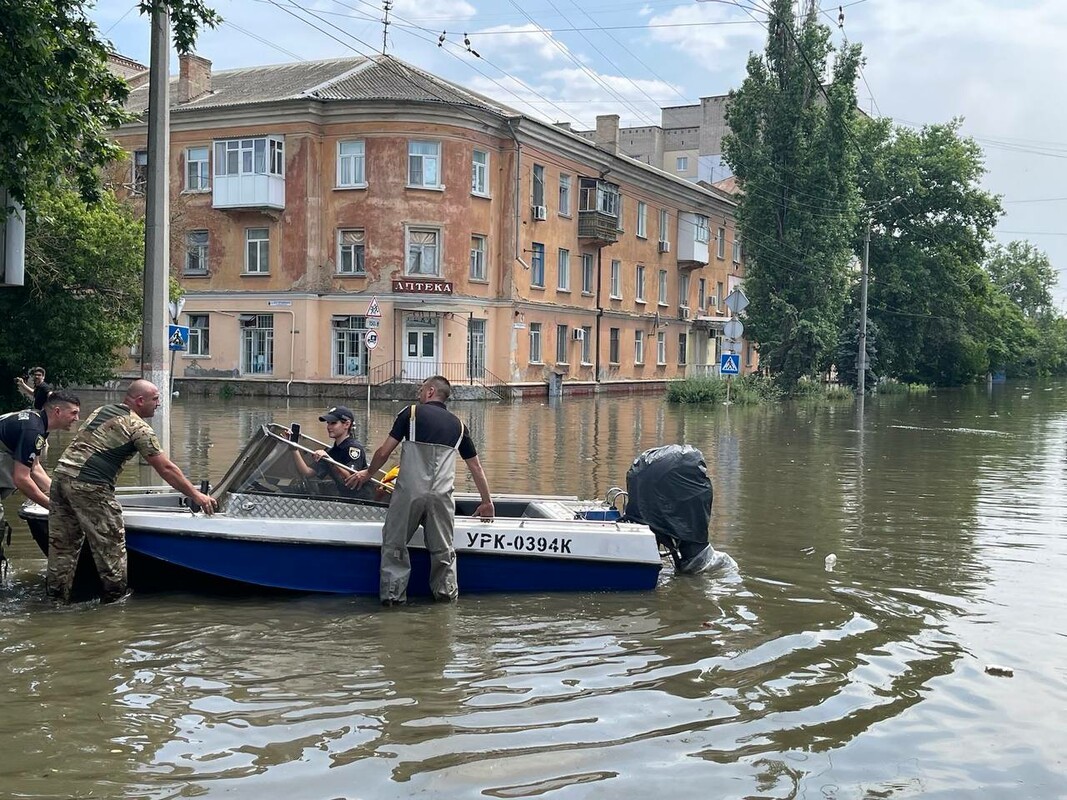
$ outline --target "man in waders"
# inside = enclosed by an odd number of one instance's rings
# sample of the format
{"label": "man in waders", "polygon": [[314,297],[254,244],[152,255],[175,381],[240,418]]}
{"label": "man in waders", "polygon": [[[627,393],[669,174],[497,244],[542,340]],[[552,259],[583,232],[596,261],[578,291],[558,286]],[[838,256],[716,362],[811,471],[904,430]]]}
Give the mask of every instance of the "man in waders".
{"label": "man in waders", "polygon": [[385,464],[396,447],[403,442],[399,471],[383,530],[380,578],[380,595],[383,605],[404,604],[411,570],[408,543],[419,526],[423,525],[425,544],[431,559],[430,588],[435,600],[454,601],[458,595],[455,556],[453,545],[455,506],[453,495],[457,452],[467,465],[482,499],[474,514],[485,520],[493,519],[495,511],[486,478],[468,429],[445,405],[451,394],[450,381],[439,375],[426,380],[419,389],[418,404],[407,407],[398,414],[389,435],[374,454],[368,469],[353,473],[346,481],[346,485],[360,487]]}

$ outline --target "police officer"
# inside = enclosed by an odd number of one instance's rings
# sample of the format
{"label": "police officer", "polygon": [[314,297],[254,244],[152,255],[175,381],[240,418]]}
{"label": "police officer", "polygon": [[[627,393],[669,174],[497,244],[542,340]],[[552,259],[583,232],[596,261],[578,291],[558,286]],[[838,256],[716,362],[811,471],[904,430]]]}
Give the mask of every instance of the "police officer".
{"label": "police officer", "polygon": [[[320,449],[313,452],[314,466],[308,465],[301,453],[297,449],[293,451],[298,471],[306,477],[332,478],[340,491],[346,495],[352,495],[354,491],[345,486],[344,480],[354,471],[367,469],[367,463],[364,445],[351,434],[354,416],[351,410],[343,405],[331,408],[318,419],[326,424],[327,434],[334,444],[327,450]],[[348,467],[352,470],[344,470],[334,464],[321,460],[325,457]]]}
{"label": "police officer", "polygon": [[0,499],[5,498],[18,489],[29,499],[45,508],[49,507],[49,493],[51,482],[43,467],[41,457],[49,433],[56,430],[68,430],[80,417],[80,400],[75,396],[62,391],[51,393],[41,410],[24,410],[0,416]]}
{"label": "police officer", "polygon": [[48,593],[55,599],[68,603],[82,543],[87,540],[103,587],[102,602],[120,599],[127,592],[127,557],[121,508],[114,495],[117,475],[127,460],[139,453],[166,482],[200,506],[206,514],[212,514],[218,504],[215,499],[197,490],[162,450],[153,430],[145,420],[153,416],[160,403],[160,390],[147,380],[135,380],[129,387],[122,403],[104,405],[93,412],[62,455],[55,470],[50,493],[48,576]]}
{"label": "police officer", "polygon": [[355,473],[346,480],[348,486],[361,486],[384,465],[395,448],[403,441],[399,473],[383,529],[380,577],[380,597],[384,605],[404,604],[411,571],[408,544],[419,525],[423,526],[425,542],[431,561],[430,588],[435,599],[449,601],[457,599],[458,591],[453,543],[455,506],[453,495],[457,452],[467,465],[482,499],[474,514],[485,520],[493,519],[495,512],[486,478],[468,428],[444,406],[451,393],[451,384],[442,375],[426,379],[419,389],[418,404],[403,409],[396,417],[390,433],[374,454],[368,469]]}

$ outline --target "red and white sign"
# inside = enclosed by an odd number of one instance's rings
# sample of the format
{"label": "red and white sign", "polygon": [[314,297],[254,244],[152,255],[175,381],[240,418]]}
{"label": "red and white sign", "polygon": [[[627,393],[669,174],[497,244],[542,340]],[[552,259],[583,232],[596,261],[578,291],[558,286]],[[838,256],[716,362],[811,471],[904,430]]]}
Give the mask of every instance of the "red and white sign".
{"label": "red and white sign", "polygon": [[369,317],[380,318],[382,315],[377,297],[373,297],[370,302],[366,315]]}
{"label": "red and white sign", "polygon": [[393,292],[404,293],[437,294],[447,294],[449,295],[453,293],[453,286],[452,282],[444,281],[435,281],[404,279],[393,279],[392,284]]}
{"label": "red and white sign", "polygon": [[365,345],[368,350],[372,350],[376,348],[379,340],[379,336],[377,331],[373,329],[368,329],[365,335]]}

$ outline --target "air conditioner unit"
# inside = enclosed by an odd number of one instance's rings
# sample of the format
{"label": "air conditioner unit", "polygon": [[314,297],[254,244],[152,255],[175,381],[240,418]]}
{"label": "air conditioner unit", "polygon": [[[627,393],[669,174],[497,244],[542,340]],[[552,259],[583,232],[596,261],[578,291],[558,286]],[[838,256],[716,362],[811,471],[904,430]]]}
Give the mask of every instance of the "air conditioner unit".
{"label": "air conditioner unit", "polygon": [[670,253],[670,242],[661,240],[658,244],[658,249],[659,253]]}
{"label": "air conditioner unit", "polygon": [[680,319],[684,320],[688,320],[690,317],[690,308],[687,306],[679,306],[679,315]]}
{"label": "air conditioner unit", "polygon": [[534,205],[532,208],[532,215],[534,220],[542,221],[547,220],[547,208],[542,205]]}
{"label": "air conditioner unit", "polygon": [[584,329],[578,328],[572,331],[572,336],[575,341],[584,341],[585,337],[585,333]]}

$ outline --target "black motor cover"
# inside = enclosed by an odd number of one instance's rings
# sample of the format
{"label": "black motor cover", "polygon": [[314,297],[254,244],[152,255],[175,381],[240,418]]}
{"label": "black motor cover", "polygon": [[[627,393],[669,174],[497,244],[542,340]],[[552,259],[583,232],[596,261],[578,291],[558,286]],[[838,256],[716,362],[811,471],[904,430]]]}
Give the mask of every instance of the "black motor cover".
{"label": "black motor cover", "polygon": [[713,499],[713,491],[704,457],[700,450],[690,445],[674,444],[647,450],[635,459],[626,475],[627,502],[624,519],[648,525],[656,535],[658,540],[686,558],[709,546],[709,528]]}

